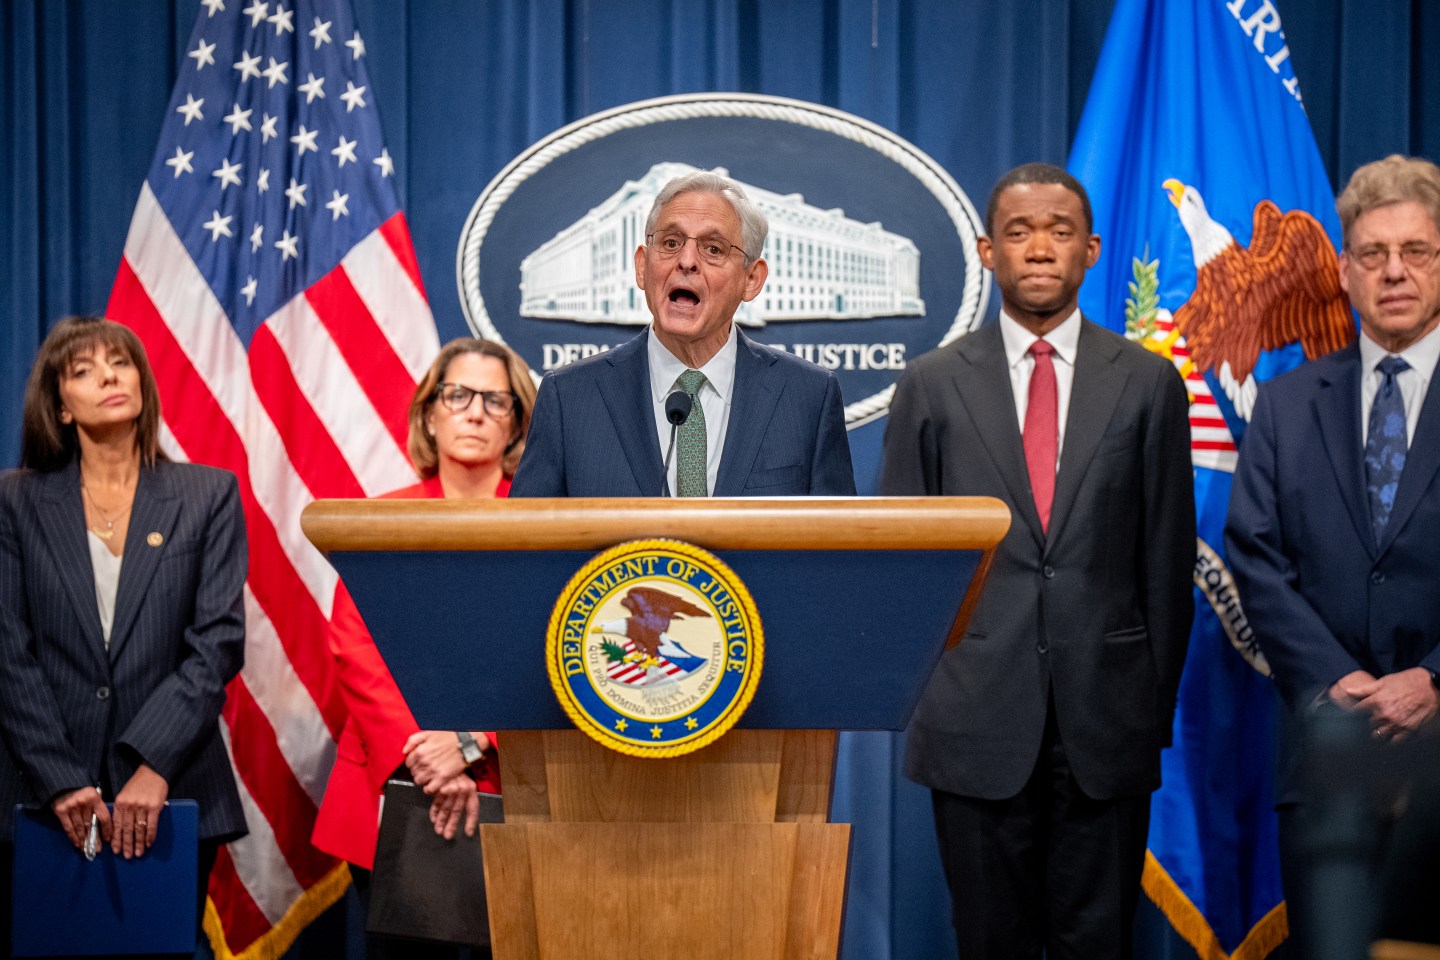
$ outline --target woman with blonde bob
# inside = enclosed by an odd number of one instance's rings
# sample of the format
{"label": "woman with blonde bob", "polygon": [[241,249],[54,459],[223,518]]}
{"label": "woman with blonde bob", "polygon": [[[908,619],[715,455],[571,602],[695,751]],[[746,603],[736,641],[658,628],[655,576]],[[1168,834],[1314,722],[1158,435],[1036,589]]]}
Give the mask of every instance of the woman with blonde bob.
{"label": "woman with blonde bob", "polygon": [[[493,732],[421,730],[402,697],[342,581],[337,587],[329,638],[348,715],[338,746],[336,760],[313,832],[314,846],[351,863],[358,889],[368,893],[368,871],[374,867],[380,798],[385,782],[396,774],[410,777],[432,797],[431,818],[437,833],[451,839],[459,829],[472,836],[478,823],[478,790],[497,793],[500,787]],[[408,452],[421,483],[385,495],[392,498],[477,499],[508,496],[511,477],[522,453],[536,391],[528,367],[510,348],[494,341],[466,338],[447,343],[417,387],[409,407]],[[370,956],[385,955],[392,946],[398,955],[415,956],[420,944],[371,939]]]}

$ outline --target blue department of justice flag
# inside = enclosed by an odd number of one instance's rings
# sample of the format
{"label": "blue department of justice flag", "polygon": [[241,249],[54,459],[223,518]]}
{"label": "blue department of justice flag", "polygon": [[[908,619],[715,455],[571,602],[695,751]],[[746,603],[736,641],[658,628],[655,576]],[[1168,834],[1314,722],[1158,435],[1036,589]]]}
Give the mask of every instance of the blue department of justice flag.
{"label": "blue department of justice flag", "polygon": [[1236,456],[1261,381],[1349,343],[1355,328],[1337,279],[1338,224],[1330,185],[1309,126],[1275,0],[1118,0],[1068,166],[1089,190],[1104,251],[1080,294],[1086,315],[1172,359],[1189,389],[1199,537],[1195,574],[1196,617],[1179,697],[1173,746],[1163,754],[1163,787],[1155,794],[1143,886],[1177,930],[1207,960],[1264,958],[1286,936],[1287,923],[1280,882],[1271,765],[1275,701],[1267,671],[1226,565],[1222,536]]}

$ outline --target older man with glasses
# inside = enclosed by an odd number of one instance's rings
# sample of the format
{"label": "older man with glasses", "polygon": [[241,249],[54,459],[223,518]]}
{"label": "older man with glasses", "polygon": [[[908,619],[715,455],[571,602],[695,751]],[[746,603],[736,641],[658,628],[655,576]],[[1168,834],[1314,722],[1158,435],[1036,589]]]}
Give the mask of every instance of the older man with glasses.
{"label": "older man with glasses", "polygon": [[1273,380],[1261,389],[1235,477],[1226,534],[1229,555],[1246,613],[1288,710],[1279,791],[1282,872],[1292,931],[1303,957],[1314,916],[1305,855],[1306,812],[1319,797],[1307,794],[1299,766],[1298,733],[1306,714],[1326,700],[1366,718],[1377,741],[1407,739],[1434,719],[1440,704],[1440,390],[1433,388],[1440,345],[1440,169],[1428,161],[1392,156],[1357,169],[1337,203],[1345,238],[1338,278],[1360,318],[1361,336],[1350,346]]}
{"label": "older man with glasses", "polygon": [[839,386],[834,375],[792,355],[752,341],[736,328],[733,317],[740,304],[757,297],[769,271],[761,255],[768,229],[764,216],[732,180],[700,171],[668,182],[654,201],[645,226],[646,243],[634,252],[636,278],[653,318],[645,333],[612,350],[553,371],[542,381],[524,456],[515,476],[512,496],[707,496],[853,495],[855,491]]}

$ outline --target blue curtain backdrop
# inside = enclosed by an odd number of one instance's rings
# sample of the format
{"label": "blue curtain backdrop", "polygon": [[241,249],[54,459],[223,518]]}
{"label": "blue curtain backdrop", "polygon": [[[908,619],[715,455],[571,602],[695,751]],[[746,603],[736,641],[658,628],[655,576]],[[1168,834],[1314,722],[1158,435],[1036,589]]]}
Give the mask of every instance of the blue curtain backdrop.
{"label": "blue curtain backdrop", "polygon": [[[995,178],[1017,163],[1038,159],[1065,164],[1114,0],[365,0],[353,0],[400,189],[442,341],[466,332],[455,290],[455,249],[462,222],[490,178],[520,150],[568,122],[619,104],[668,94],[715,90],[783,95],[837,107],[894,130],[937,159],[981,208]],[[19,411],[27,369],[48,326],[64,314],[102,311],[107,300],[138,191],[149,166],[169,95],[199,3],[195,0],[0,0],[0,271],[0,470],[18,461]],[[1426,0],[1277,0],[1312,126],[1332,182],[1342,182],[1357,165],[1393,152],[1440,158],[1440,59],[1420,55],[1440,45],[1440,5]],[[899,777],[897,737],[849,737],[843,752],[834,816],[857,823],[844,955],[852,960],[951,956],[945,900],[925,795]],[[882,421],[851,433],[861,493],[874,491]],[[301,940],[296,953],[332,956],[334,940],[356,934],[341,909]],[[1175,944],[1153,920],[1143,935],[1147,957],[1167,954]]]}

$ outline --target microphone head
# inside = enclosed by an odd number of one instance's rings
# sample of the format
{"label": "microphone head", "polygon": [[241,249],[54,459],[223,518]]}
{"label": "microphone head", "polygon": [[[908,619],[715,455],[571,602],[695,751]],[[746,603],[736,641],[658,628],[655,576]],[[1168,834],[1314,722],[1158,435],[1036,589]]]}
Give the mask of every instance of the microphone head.
{"label": "microphone head", "polygon": [[692,410],[693,402],[691,396],[682,390],[675,390],[666,397],[664,407],[667,421],[674,426],[682,425],[688,418]]}

